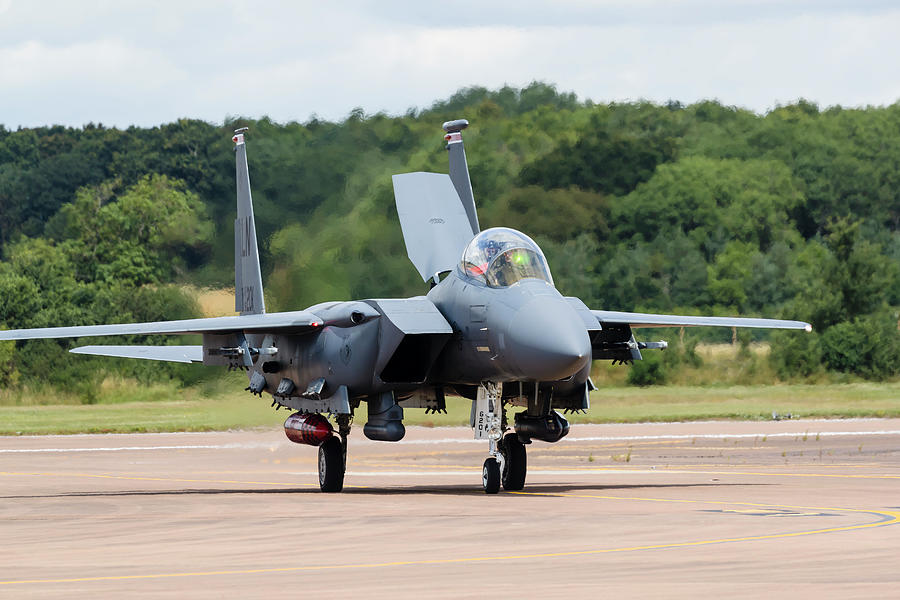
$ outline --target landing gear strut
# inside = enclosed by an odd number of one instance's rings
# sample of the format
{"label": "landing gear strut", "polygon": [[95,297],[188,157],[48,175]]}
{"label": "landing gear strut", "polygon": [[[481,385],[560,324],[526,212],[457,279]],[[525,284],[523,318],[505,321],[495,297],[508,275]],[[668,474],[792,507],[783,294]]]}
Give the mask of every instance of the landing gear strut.
{"label": "landing gear strut", "polygon": [[486,459],[483,468],[483,486],[486,494],[495,494],[499,492],[501,475],[504,465],[504,458],[499,449],[499,442],[502,437],[503,426],[502,421],[503,414],[502,405],[502,383],[484,382],[478,387],[476,401],[473,407],[472,422],[476,439],[488,439],[490,458]]}

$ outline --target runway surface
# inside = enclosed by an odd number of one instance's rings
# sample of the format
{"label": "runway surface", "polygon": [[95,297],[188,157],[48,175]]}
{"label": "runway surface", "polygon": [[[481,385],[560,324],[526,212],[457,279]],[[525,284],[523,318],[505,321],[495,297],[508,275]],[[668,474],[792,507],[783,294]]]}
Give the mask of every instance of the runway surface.
{"label": "runway surface", "polygon": [[714,594],[729,598],[886,598],[900,595],[900,419],[573,426],[568,438],[554,445],[537,442],[528,447],[529,473],[524,492],[485,496],[479,479],[487,444],[474,441],[470,430],[409,428],[406,440],[397,444],[369,442],[357,428],[351,437],[345,493],[324,495],[317,490],[316,448],[289,443],[280,430],[191,434],[49,436],[0,438],[0,597],[5,598],[206,598],[347,597],[386,598],[582,597],[669,598]]}

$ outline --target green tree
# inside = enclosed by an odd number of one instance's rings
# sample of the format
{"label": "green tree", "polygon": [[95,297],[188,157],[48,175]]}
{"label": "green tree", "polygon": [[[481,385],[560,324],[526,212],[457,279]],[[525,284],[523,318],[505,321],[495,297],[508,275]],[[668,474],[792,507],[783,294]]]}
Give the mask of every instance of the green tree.
{"label": "green tree", "polygon": [[823,240],[824,244],[811,246],[807,252],[806,268],[799,269],[797,276],[801,288],[794,304],[793,313],[810,321],[817,330],[822,331],[833,325],[881,310],[886,304],[891,281],[896,280],[900,274],[897,264],[884,255],[880,246],[860,238],[860,222],[844,218],[831,221],[828,233]]}
{"label": "green tree", "polygon": [[[590,126],[574,144],[564,139],[555,151],[523,167],[520,177],[521,183],[542,186],[548,189],[576,187],[614,195],[623,195],[629,193],[640,183],[649,180],[658,165],[673,159],[676,152],[675,139],[665,127],[657,131],[628,127],[617,128],[606,111],[601,110],[592,116]],[[649,112],[660,110],[650,105],[646,105],[642,108]]]}
{"label": "green tree", "polygon": [[78,278],[84,281],[127,281],[135,286],[167,280],[191,266],[197,266],[209,251],[213,234],[212,225],[206,216],[205,208],[196,195],[184,189],[184,183],[163,176],[154,175],[145,177],[118,197],[113,197],[113,184],[105,184],[80,190],[74,202],[64,205],[47,229],[57,238],[74,265]]}
{"label": "green tree", "polygon": [[732,241],[716,256],[714,263],[708,267],[708,287],[712,301],[725,306],[733,307],[740,311],[745,311],[748,303],[748,294],[753,277],[752,267],[755,260],[761,254],[756,245],[748,242]]}
{"label": "green tree", "polygon": [[827,329],[821,336],[822,359],[826,367],[832,370],[853,373],[872,379],[883,379],[900,374],[900,333],[897,328],[897,321],[895,316],[889,313],[882,312],[839,323]]}
{"label": "green tree", "polygon": [[642,360],[634,361],[630,366],[626,378],[627,384],[639,386],[660,385],[665,384],[669,376],[668,369],[660,353],[651,351],[642,353]]}
{"label": "green tree", "polygon": [[751,243],[763,251],[790,229],[789,211],[802,201],[802,195],[794,186],[790,172],[780,163],[773,161],[717,160],[691,156],[671,164],[661,165],[652,179],[614,205],[613,214],[617,236],[626,239],[636,236],[649,241],[661,235],[670,235],[679,230],[693,240],[710,261],[731,240]]}

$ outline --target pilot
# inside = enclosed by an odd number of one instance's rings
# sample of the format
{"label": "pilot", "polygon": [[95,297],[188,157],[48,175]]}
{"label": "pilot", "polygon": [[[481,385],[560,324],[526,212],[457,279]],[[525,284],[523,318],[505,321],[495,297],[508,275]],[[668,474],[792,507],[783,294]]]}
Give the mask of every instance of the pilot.
{"label": "pilot", "polygon": [[489,239],[483,247],[483,251],[485,258],[485,262],[478,266],[482,273],[486,272],[488,266],[498,254],[500,250],[500,245],[495,239]]}
{"label": "pilot", "polygon": [[470,274],[477,276],[483,275],[486,271],[488,266],[496,255],[500,252],[500,245],[495,239],[488,239],[481,247],[484,262],[479,265],[471,265],[467,267]]}
{"label": "pilot", "polygon": [[484,247],[484,251],[487,258],[487,263],[490,263],[493,258],[497,255],[500,249],[500,245],[497,241],[493,239],[489,239]]}
{"label": "pilot", "polygon": [[535,276],[535,270],[533,266],[531,257],[527,252],[520,249],[512,249],[501,254],[496,260],[492,261],[488,280],[495,285],[502,287],[509,286],[523,278]]}
{"label": "pilot", "polygon": [[508,279],[512,263],[511,264],[509,253],[501,255],[493,266],[491,272],[496,285],[504,287],[511,283]]}

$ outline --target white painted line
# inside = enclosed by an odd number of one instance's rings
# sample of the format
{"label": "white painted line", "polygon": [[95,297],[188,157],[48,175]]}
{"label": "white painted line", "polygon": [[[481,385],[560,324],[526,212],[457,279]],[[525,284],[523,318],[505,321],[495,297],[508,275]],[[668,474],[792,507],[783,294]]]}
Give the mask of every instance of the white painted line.
{"label": "white painted line", "polygon": [[226,434],[238,432],[244,432],[249,430],[233,430],[211,431],[184,431],[162,432],[136,433],[86,433],[58,434],[16,435],[0,436],[0,439],[6,438],[13,439],[73,439],[89,437],[93,437],[105,439],[124,438],[133,438],[137,436],[144,436],[148,437],[159,436],[206,436],[218,434]]}
{"label": "white painted line", "polygon": [[[679,434],[655,435],[565,437],[557,443],[572,443],[602,441],[630,441],[653,440],[704,439],[721,439],[754,438],[766,437],[770,438],[812,436],[818,435],[822,437],[833,436],[864,436],[887,435],[900,435],[900,430],[864,431],[819,432],[812,429],[802,431],[792,432],[733,434],[722,433],[718,434]],[[398,443],[427,445],[444,444],[466,444],[470,443],[479,444],[484,444],[484,440],[452,438],[443,438],[428,440],[403,440]]]}
{"label": "white painted line", "polygon": [[[793,432],[767,432],[736,434],[677,434],[661,435],[566,437],[560,443],[623,441],[674,440],[695,439],[737,439],[807,437],[811,436],[828,437],[900,435],[900,430],[862,431],[826,431],[818,432],[812,429]],[[274,449],[293,446],[284,441],[279,440],[270,442],[193,445],[178,445],[66,448],[12,448],[0,449],[0,454],[27,453],[113,452],[130,451],[181,450],[231,449]],[[414,444],[425,445],[484,444],[484,441],[468,438],[442,438],[429,440],[404,440],[398,443],[408,446]],[[351,440],[350,445],[384,444],[369,440]]]}
{"label": "white painted line", "polygon": [[[0,435],[0,440],[39,439],[45,440],[52,439],[74,439],[90,437],[101,439],[134,438],[138,436],[143,437],[157,437],[169,436],[192,437],[254,432],[281,431],[280,427],[274,426],[270,428],[234,429],[215,431],[184,431],[141,433],[88,433],[41,435]],[[707,425],[722,425],[724,421],[673,421],[671,422],[646,422],[609,424],[597,423],[588,423],[572,424],[576,427],[601,427],[610,426],[618,428],[638,428],[650,426],[685,425],[703,426]],[[860,423],[870,423],[882,421],[897,421],[897,419],[887,419],[872,417],[840,418],[825,418],[795,419],[781,422],[799,426],[816,423],[834,423],[839,422],[843,424]],[[406,431],[443,429],[448,430],[471,431],[468,426],[449,426],[427,427],[415,425],[408,425]],[[753,421],[760,423],[776,423],[776,421]],[[731,423],[747,423],[747,421],[731,421]]]}
{"label": "white painted line", "polygon": [[14,449],[0,449],[0,454],[7,453],[58,453],[81,452],[109,452],[132,451],[177,450],[214,449],[245,449],[270,448],[283,444],[249,443],[243,444],[180,445],[160,446],[134,446],[112,447],[62,448],[36,448]]}
{"label": "white painted line", "polygon": [[843,431],[835,432],[823,431],[819,432],[811,429],[798,432],[784,432],[768,433],[764,432],[744,434],[686,434],[631,436],[601,436],[564,438],[561,442],[608,441],[626,440],[625,441],[681,439],[741,439],[765,437],[774,438],[810,436],[817,435],[821,437],[896,435],[900,435],[900,430],[864,431]]}

